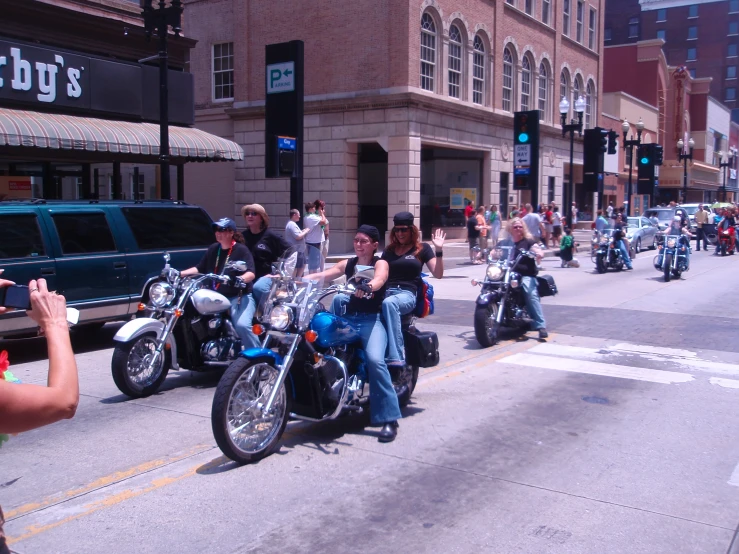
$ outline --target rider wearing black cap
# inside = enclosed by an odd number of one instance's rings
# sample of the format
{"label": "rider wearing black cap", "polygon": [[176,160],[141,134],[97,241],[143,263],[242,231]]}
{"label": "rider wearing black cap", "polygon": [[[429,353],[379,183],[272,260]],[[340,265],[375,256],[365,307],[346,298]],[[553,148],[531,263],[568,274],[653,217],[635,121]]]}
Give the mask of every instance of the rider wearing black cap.
{"label": "rider wearing black cap", "polygon": [[389,264],[389,276],[384,300],[382,304],[382,315],[388,334],[388,365],[405,365],[405,354],[401,323],[401,316],[412,312],[416,304],[416,295],[424,263],[436,279],[443,278],[443,246],[446,235],[441,229],[437,229],[432,240],[434,248],[422,242],[420,230],[414,224],[414,216],[409,212],[400,212],[395,215],[393,220],[394,226],[391,232],[390,244],[386,248],[381,258]]}

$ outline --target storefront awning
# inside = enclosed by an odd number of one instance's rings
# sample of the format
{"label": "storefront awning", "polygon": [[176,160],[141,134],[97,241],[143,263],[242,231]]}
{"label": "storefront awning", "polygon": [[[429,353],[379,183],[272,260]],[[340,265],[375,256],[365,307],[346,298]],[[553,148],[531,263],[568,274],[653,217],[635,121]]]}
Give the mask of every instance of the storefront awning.
{"label": "storefront awning", "polygon": [[[159,126],[155,124],[108,120],[84,117],[0,108],[0,146],[19,146],[66,150],[154,156],[159,156]],[[243,150],[238,144],[194,128],[169,126],[170,154],[171,158],[183,158],[196,161],[237,161],[243,159]]]}

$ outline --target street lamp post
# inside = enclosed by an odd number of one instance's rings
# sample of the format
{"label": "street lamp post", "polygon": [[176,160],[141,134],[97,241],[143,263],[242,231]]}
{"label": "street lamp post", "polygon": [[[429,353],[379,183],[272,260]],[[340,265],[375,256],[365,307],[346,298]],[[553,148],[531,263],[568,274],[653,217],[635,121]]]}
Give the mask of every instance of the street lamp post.
{"label": "street lamp post", "polygon": [[570,192],[573,185],[574,147],[574,133],[577,132],[579,136],[582,136],[582,119],[586,104],[585,99],[581,96],[576,99],[574,107],[577,114],[577,121],[573,118],[569,124],[567,124],[567,116],[569,112],[570,105],[566,97],[562,97],[559,107],[561,116],[562,135],[563,137],[569,132],[570,136],[569,179],[567,186],[563,186],[563,196],[564,214],[568,225],[572,227],[572,201],[570,197]]}
{"label": "street lamp post", "polygon": [[165,0],[159,0],[157,9],[153,7],[153,0],[140,0],[140,4],[147,38],[150,38],[152,33],[156,33],[159,39],[159,75],[160,79],[159,88],[160,138],[160,181],[161,187],[160,194],[162,199],[169,199],[171,195],[169,163],[169,136],[168,127],[169,123],[168,108],[168,51],[167,47],[168,29],[171,26],[175,36],[179,36],[181,32],[181,17],[183,9],[181,0],[171,0],[168,6]]}
{"label": "street lamp post", "polygon": [[[719,167],[724,169],[723,175],[722,194],[721,201],[726,203],[726,184],[728,168],[734,168],[735,161],[737,156],[737,149],[734,147],[730,147],[729,152],[725,153],[721,151],[718,152],[719,162]],[[724,157],[726,157],[726,161],[724,161]]]}
{"label": "street lamp post", "polygon": [[688,141],[689,153],[685,153],[685,142],[681,139],[677,142],[678,152],[678,160],[684,163],[684,179],[682,195],[682,203],[687,203],[687,162],[693,159],[693,152],[695,143],[691,136]]}
{"label": "street lamp post", "polygon": [[645,126],[641,117],[636,125],[637,133],[636,139],[633,138],[629,139],[628,137],[630,129],[630,125],[625,118],[622,124],[622,129],[624,140],[624,147],[629,149],[629,169],[627,191],[626,197],[627,213],[627,217],[631,215],[632,176],[633,168],[633,148],[638,147],[641,143],[641,136]]}

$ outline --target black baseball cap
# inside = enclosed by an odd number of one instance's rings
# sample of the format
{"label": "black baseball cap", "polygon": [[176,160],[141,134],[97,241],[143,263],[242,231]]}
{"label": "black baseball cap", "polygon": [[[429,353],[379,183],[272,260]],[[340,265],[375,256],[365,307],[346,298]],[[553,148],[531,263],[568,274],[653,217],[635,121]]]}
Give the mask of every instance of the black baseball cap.
{"label": "black baseball cap", "polygon": [[393,222],[395,226],[413,226],[414,222],[414,217],[412,213],[408,212],[400,212],[394,215]]}

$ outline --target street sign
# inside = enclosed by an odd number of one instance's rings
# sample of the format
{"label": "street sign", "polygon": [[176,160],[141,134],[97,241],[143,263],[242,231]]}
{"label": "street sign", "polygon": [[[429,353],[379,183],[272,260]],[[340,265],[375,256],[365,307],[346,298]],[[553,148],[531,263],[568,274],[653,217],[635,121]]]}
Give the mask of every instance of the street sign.
{"label": "street sign", "polygon": [[530,166],[531,158],[531,144],[526,144],[524,145],[514,145],[514,165],[519,166]]}
{"label": "street sign", "polygon": [[530,167],[515,167],[514,170],[514,174],[517,175],[529,175],[530,173]]}
{"label": "street sign", "polygon": [[267,94],[271,94],[287,92],[291,92],[295,90],[295,62],[287,62],[267,65],[266,69],[267,87]]}
{"label": "street sign", "polygon": [[297,142],[295,138],[289,137],[278,137],[278,149],[285,150],[290,150],[295,151]]}

